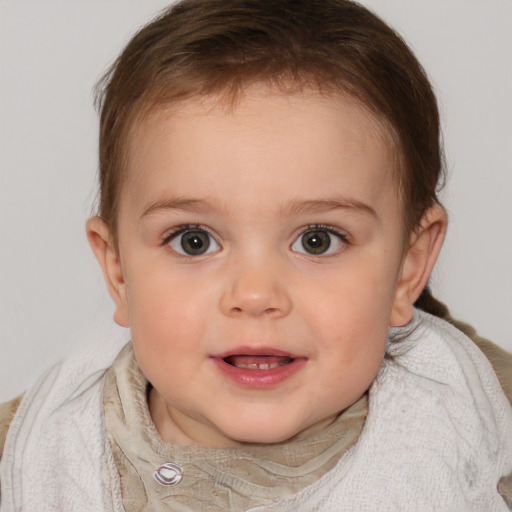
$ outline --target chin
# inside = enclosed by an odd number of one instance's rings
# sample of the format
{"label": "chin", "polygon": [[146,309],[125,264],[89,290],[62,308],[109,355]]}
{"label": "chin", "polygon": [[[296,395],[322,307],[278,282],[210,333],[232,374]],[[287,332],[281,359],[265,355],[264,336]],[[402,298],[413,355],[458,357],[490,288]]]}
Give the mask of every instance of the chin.
{"label": "chin", "polygon": [[275,422],[264,424],[261,421],[252,423],[245,428],[240,425],[235,429],[232,427],[224,431],[224,435],[236,442],[247,444],[274,444],[284,442],[300,433],[304,427],[297,427],[280,425],[276,425]]}
{"label": "chin", "polygon": [[268,445],[281,443],[286,441],[293,437],[298,433],[290,435],[285,435],[279,436],[274,433],[270,433],[267,435],[263,435],[259,432],[252,435],[242,435],[232,438],[235,442],[242,444],[257,444]]}

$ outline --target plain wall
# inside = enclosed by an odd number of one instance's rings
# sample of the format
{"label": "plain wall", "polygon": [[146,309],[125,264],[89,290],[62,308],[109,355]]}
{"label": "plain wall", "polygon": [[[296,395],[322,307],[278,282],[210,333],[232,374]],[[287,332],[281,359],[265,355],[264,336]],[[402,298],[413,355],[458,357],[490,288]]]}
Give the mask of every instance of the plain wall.
{"label": "plain wall", "polygon": [[[111,318],[113,309],[98,267],[86,241],[84,225],[92,210],[95,196],[97,117],[93,108],[92,87],[135,30],[168,2],[161,0],[0,0],[0,401],[10,399],[25,389],[49,364],[74,345],[113,336],[129,338],[128,332],[115,326]],[[512,46],[512,0],[363,0],[406,38],[424,65],[437,91],[442,113],[449,177],[443,198],[450,215],[450,227],[445,247],[432,281],[437,295],[448,303],[454,315],[475,324],[479,332],[512,351],[512,337],[507,318],[512,310],[512,172],[512,68],[510,61]]]}

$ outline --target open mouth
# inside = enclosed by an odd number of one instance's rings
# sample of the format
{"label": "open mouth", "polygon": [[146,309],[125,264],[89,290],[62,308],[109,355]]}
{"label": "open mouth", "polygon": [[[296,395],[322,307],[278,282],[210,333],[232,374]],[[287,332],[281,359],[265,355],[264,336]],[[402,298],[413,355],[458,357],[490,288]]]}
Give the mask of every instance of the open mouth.
{"label": "open mouth", "polygon": [[303,356],[281,351],[274,348],[261,348],[239,347],[228,352],[221,353],[209,356],[222,376],[238,386],[255,389],[270,389],[280,385],[298,373],[306,366],[308,359]]}
{"label": "open mouth", "polygon": [[289,364],[293,362],[294,358],[285,356],[263,355],[231,355],[223,358],[223,361],[228,364],[237,368],[252,370],[268,370],[278,368]]}

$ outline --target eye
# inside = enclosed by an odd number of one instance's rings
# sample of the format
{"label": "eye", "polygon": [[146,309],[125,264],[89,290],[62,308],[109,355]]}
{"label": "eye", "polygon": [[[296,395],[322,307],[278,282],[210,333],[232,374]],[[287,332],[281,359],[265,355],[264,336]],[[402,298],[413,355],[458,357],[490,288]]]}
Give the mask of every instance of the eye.
{"label": "eye", "polygon": [[219,251],[220,247],[214,238],[205,229],[184,229],[170,235],[166,242],[173,250],[180,254],[190,256],[198,256]]}
{"label": "eye", "polygon": [[316,227],[307,230],[298,237],[294,242],[290,248],[294,251],[300,253],[312,255],[328,255],[336,253],[344,247],[347,243],[345,235],[329,228],[320,227]]}

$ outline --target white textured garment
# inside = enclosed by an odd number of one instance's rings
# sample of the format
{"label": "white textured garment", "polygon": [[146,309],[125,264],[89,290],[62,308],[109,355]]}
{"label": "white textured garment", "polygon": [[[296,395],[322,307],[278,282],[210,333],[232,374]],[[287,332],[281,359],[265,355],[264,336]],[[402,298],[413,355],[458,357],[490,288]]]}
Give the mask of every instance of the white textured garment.
{"label": "white textured garment", "polygon": [[[359,441],[340,460],[335,468],[293,497],[270,505],[250,509],[254,511],[341,511],[488,512],[509,510],[495,487],[501,477],[512,473],[512,410],[487,359],[467,337],[444,321],[418,311],[407,338],[388,345],[388,355],[369,391],[369,413]],[[102,395],[105,370],[115,357],[118,346],[101,352],[69,359],[46,374],[33,389],[26,393],[9,430],[0,470],[1,512],[24,511],[44,512],[55,511],[122,511],[119,482],[105,427]]]}

